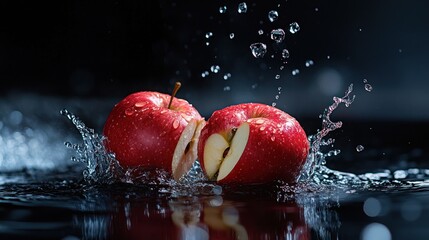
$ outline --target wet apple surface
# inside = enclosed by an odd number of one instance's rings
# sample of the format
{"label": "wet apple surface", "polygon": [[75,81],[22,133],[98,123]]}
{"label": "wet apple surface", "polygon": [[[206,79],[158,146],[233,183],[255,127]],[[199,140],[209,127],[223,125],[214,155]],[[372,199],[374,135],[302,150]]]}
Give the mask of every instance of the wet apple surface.
{"label": "wet apple surface", "polygon": [[282,180],[290,183],[294,183],[306,160],[309,149],[309,143],[305,132],[296,119],[279,109],[264,104],[250,103],[245,103],[227,107],[214,112],[207,122],[201,133],[198,149],[198,154],[200,162],[209,179],[226,184],[250,184],[267,183]]}
{"label": "wet apple surface", "polygon": [[107,138],[105,142],[107,149],[115,154],[115,157],[123,167],[136,167],[141,166],[150,169],[163,169],[171,173],[177,180],[187,172],[197,158],[197,154],[196,149],[201,129],[204,124],[204,120],[195,108],[185,100],[176,98],[169,95],[156,92],[137,92],[129,95],[115,105],[105,123],[103,133]]}

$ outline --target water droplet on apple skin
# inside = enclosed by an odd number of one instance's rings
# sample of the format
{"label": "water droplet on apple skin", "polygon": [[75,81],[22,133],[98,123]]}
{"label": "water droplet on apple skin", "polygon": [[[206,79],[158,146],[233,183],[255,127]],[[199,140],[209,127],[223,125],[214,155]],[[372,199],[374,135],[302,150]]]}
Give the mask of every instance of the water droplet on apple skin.
{"label": "water droplet on apple skin", "polygon": [[173,123],[173,128],[176,129],[178,128],[180,123],[178,119],[175,119]]}
{"label": "water droplet on apple skin", "polygon": [[145,106],[147,104],[144,102],[138,102],[133,105],[137,108],[141,108]]}
{"label": "water droplet on apple skin", "polygon": [[129,116],[133,115],[135,111],[134,108],[130,107],[131,108],[127,108],[125,111],[125,115]]}
{"label": "water droplet on apple skin", "polygon": [[263,124],[264,122],[264,120],[263,119],[259,119],[254,122],[257,124]]}

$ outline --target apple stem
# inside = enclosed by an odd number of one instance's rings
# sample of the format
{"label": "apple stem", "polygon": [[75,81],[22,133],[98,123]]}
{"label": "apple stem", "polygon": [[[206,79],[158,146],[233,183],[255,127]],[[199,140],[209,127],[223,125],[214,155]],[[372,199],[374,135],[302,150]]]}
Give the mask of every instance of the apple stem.
{"label": "apple stem", "polygon": [[180,82],[176,82],[175,85],[175,86],[171,95],[170,101],[168,105],[168,109],[171,109],[172,102],[176,94],[180,88],[181,87],[181,83]]}

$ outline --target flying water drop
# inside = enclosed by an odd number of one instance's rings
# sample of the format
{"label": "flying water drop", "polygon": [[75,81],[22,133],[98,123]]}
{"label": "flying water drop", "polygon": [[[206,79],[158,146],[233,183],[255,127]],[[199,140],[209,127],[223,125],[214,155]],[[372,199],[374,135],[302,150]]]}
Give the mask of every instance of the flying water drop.
{"label": "flying water drop", "polygon": [[238,9],[238,13],[246,13],[247,11],[247,4],[244,2],[240,3],[239,2]]}
{"label": "flying water drop", "polygon": [[227,9],[227,7],[226,6],[223,6],[219,7],[219,12],[221,13],[225,13]]}
{"label": "flying water drop", "polygon": [[223,79],[226,80],[230,78],[231,78],[231,74],[229,73],[225,74],[223,77]]}
{"label": "flying water drop", "polygon": [[265,32],[261,29],[259,31],[258,29],[258,34],[261,35]]}
{"label": "flying water drop", "polygon": [[364,146],[360,145],[356,146],[356,151],[359,152],[363,151],[364,150]]}
{"label": "flying water drop", "polygon": [[267,51],[267,48],[265,44],[263,43],[254,43],[250,45],[250,48],[254,57],[257,58],[263,58]]}
{"label": "flying water drop", "polygon": [[201,75],[204,79],[206,77],[210,74],[209,73],[208,71],[204,71]]}
{"label": "flying water drop", "polygon": [[276,80],[280,79],[280,75],[278,73],[275,77],[275,79],[278,79]]}
{"label": "flying water drop", "polygon": [[299,74],[300,73],[299,69],[295,69],[293,70],[292,71],[292,75],[295,76]]}
{"label": "flying water drop", "polygon": [[210,68],[211,72],[216,73],[218,73],[220,69],[221,68],[217,65],[212,65]]}
{"label": "flying water drop", "polygon": [[307,67],[311,67],[310,66],[314,65],[314,61],[312,60],[308,60],[305,62],[305,66]]}
{"label": "flying water drop", "polygon": [[280,43],[284,40],[285,36],[285,33],[283,29],[275,29],[271,31],[271,39],[278,43]]}
{"label": "flying water drop", "polygon": [[282,58],[285,59],[289,58],[290,54],[288,50],[287,49],[283,49],[282,52]]}
{"label": "flying water drop", "polygon": [[213,36],[213,33],[211,32],[207,32],[205,36],[207,39],[208,39]]}
{"label": "flying water drop", "polygon": [[296,22],[294,22],[289,25],[289,29],[290,33],[294,34],[300,30],[300,27],[298,23]]}
{"label": "flying water drop", "polygon": [[364,85],[366,91],[371,92],[373,89],[372,85],[371,85],[368,83],[366,83],[365,86]]}
{"label": "flying water drop", "polygon": [[275,22],[273,21],[277,20],[278,16],[278,12],[274,10],[272,10],[268,13],[268,17],[271,22]]}
{"label": "flying water drop", "polygon": [[229,39],[233,39],[235,35],[233,34],[235,33],[230,33],[229,37],[231,38]]}

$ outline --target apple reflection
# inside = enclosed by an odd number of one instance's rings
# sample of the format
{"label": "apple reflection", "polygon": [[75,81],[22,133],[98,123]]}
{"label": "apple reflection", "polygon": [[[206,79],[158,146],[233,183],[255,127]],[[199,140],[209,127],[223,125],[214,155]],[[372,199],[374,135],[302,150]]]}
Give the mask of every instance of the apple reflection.
{"label": "apple reflection", "polygon": [[303,215],[303,208],[294,202],[276,203],[269,201],[252,200],[248,201],[240,201],[232,199],[227,199],[221,196],[194,197],[181,197],[162,201],[125,203],[122,210],[113,216],[110,231],[112,238],[131,239],[239,239],[280,239],[301,240],[310,239],[310,232]]}

